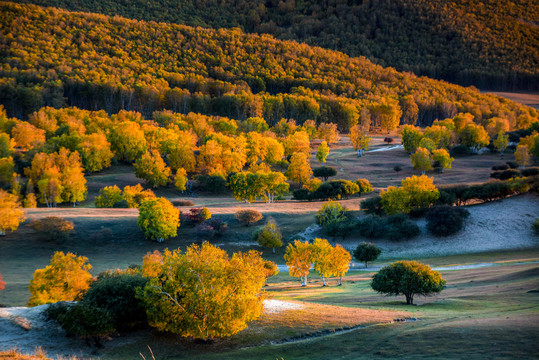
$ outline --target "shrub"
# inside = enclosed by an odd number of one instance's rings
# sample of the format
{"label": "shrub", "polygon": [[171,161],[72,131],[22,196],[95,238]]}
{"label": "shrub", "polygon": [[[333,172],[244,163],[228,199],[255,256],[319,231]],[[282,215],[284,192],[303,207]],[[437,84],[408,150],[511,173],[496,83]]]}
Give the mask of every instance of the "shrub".
{"label": "shrub", "polygon": [[439,272],[432,270],[428,265],[422,264],[416,261],[398,261],[382,268],[373,278],[371,284],[372,290],[389,295],[405,295],[407,304],[413,304],[414,295],[420,295],[427,296],[432,294],[441,292],[445,286],[446,282],[441,276]]}
{"label": "shrub", "polygon": [[528,177],[529,176],[534,176],[539,175],[539,167],[531,167],[521,170],[521,174],[524,176]]}
{"label": "shrub", "polygon": [[338,223],[347,220],[346,213],[348,209],[337,202],[329,201],[327,203],[323,204],[321,209],[316,213],[316,222],[324,228],[325,228],[329,225],[333,225],[333,223]]}
{"label": "shrub", "polygon": [[521,176],[521,172],[517,170],[511,169],[507,169],[509,170],[494,172],[490,174],[490,177],[501,180],[507,180],[512,178],[519,177]]}
{"label": "shrub", "polygon": [[427,223],[427,228],[429,232],[436,236],[442,237],[443,236],[448,236],[456,233],[462,229],[464,221],[469,215],[469,212],[465,209],[459,207],[443,206],[436,206],[428,210],[426,217]]}
{"label": "shrub", "polygon": [[199,190],[202,191],[214,194],[221,194],[227,192],[226,185],[226,180],[223,176],[217,175],[197,175],[194,179],[196,180]]}
{"label": "shrub", "polygon": [[101,347],[101,340],[108,335],[112,334],[115,330],[112,317],[106,310],[90,306],[84,303],[79,303],[70,305],[63,303],[58,303],[50,306],[47,310],[46,314],[48,317],[57,321],[68,335],[84,338],[89,343],[89,339],[93,339],[95,345]]}
{"label": "shrub", "polygon": [[127,330],[141,327],[147,325],[146,313],[143,303],[136,296],[136,289],[144,287],[148,280],[140,274],[119,273],[119,274],[106,275],[93,282],[83,298],[82,302],[90,307],[103,309],[110,315],[112,323],[117,330]]}
{"label": "shrub", "polygon": [[366,179],[357,179],[355,182],[355,184],[357,184],[359,188],[359,193],[360,195],[368,193],[373,192],[373,188],[370,182]]}
{"label": "shrub", "polygon": [[377,259],[381,253],[381,249],[376,246],[375,244],[363,242],[364,243],[359,244],[355,250],[353,254],[354,258],[360,261],[365,263],[365,267],[368,267],[368,262],[371,262]]}
{"label": "shrub", "polygon": [[30,224],[31,227],[38,232],[42,236],[48,240],[53,241],[64,241],[68,239],[70,233],[74,228],[73,222],[65,220],[62,218],[54,216],[50,216],[42,219],[33,220]]}
{"label": "shrub", "polygon": [[113,208],[115,203],[122,201],[122,190],[115,185],[113,186],[108,186],[100,189],[98,195],[95,199],[95,206],[99,208]]}
{"label": "shrub", "polygon": [[304,188],[299,188],[301,189],[294,190],[293,193],[293,198],[296,200],[302,201],[303,200],[310,200],[310,192],[309,190]]}
{"label": "shrub", "polygon": [[153,191],[149,189],[145,190],[143,189],[142,185],[138,184],[134,186],[125,186],[123,189],[123,197],[124,201],[127,206],[125,207],[134,208],[139,208],[142,202],[147,199],[156,197]]}
{"label": "shrub", "polygon": [[409,239],[414,237],[420,234],[421,232],[418,226],[413,222],[408,219],[405,215],[401,214],[398,214],[390,216],[386,219],[385,233],[385,237],[391,240],[396,241],[404,239]]}
{"label": "shrub", "polygon": [[472,154],[471,153],[470,149],[468,146],[460,144],[462,145],[453,146],[450,150],[450,156],[456,157],[460,156],[464,156]]}
{"label": "shrub", "polygon": [[539,219],[538,217],[532,225],[532,228],[537,236],[538,234],[539,236]]}
{"label": "shrub", "polygon": [[[203,225],[207,225],[211,229],[213,238],[214,237],[219,237],[223,235],[228,229],[228,224],[221,219],[217,218],[212,218],[207,220],[203,223]],[[210,231],[210,229],[207,230]]]}
{"label": "shrub", "polygon": [[454,193],[440,189],[440,196],[437,201],[435,205],[452,205],[456,203],[457,201],[456,195]]}
{"label": "shrub", "polygon": [[509,169],[509,166],[506,164],[502,164],[504,165],[498,165],[492,166],[492,168],[491,169],[495,171],[501,171]]}
{"label": "shrub", "polygon": [[506,163],[511,169],[515,169],[519,168],[519,164],[517,162],[513,161],[507,161]]}
{"label": "shrub", "polygon": [[176,200],[172,202],[174,206],[185,207],[189,207],[194,206],[194,202],[190,200]]}
{"label": "shrub", "polygon": [[383,211],[381,200],[381,196],[377,195],[376,196],[366,199],[361,202],[360,207],[363,210],[368,214],[382,215]]}
{"label": "shrub", "polygon": [[360,220],[357,224],[357,228],[360,235],[367,238],[371,239],[375,239],[382,238],[384,235],[385,220],[381,217],[376,215],[372,215]]}
{"label": "shrub", "polygon": [[262,214],[256,210],[250,209],[244,209],[246,210],[239,209],[235,214],[235,216],[238,221],[246,226],[248,226],[253,223],[257,222],[263,218]]}
{"label": "shrub", "polygon": [[385,137],[383,141],[387,143],[388,145],[394,141],[394,139],[390,137]]}
{"label": "shrub", "polygon": [[202,208],[194,208],[190,209],[186,216],[192,224],[200,224],[207,220],[211,218],[211,212],[208,208],[204,207]]}

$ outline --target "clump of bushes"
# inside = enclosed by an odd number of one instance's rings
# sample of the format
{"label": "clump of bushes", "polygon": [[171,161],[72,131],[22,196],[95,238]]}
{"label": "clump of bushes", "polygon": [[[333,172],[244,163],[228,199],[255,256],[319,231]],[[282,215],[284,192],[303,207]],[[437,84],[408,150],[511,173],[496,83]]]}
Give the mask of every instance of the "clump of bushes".
{"label": "clump of bushes", "polygon": [[506,164],[501,164],[503,165],[498,165],[492,166],[492,168],[491,169],[495,171],[503,171],[509,169],[509,166]]}
{"label": "clump of bushes", "polygon": [[382,215],[384,212],[382,207],[381,196],[377,195],[377,196],[372,197],[362,201],[360,205],[360,208],[366,212],[367,214],[376,215]]}
{"label": "clump of bushes", "polygon": [[348,198],[350,196],[360,192],[360,188],[357,183],[346,180],[331,180],[323,183],[313,191],[304,188],[293,191],[293,196],[295,200],[307,200],[311,201],[320,200],[336,200]]}
{"label": "clump of bushes", "polygon": [[64,241],[68,239],[71,231],[75,228],[73,222],[64,219],[60,217],[53,216],[49,216],[41,219],[33,220],[29,225],[35,230],[42,236],[46,239],[50,241]]}
{"label": "clump of bushes", "polygon": [[427,228],[429,232],[436,236],[442,237],[443,236],[448,236],[456,233],[462,229],[465,219],[470,215],[468,211],[460,207],[442,206],[436,206],[428,210],[426,216],[427,224]]}
{"label": "clump of bushes", "polygon": [[522,176],[521,172],[517,170],[513,169],[506,169],[508,170],[501,171],[497,171],[490,174],[490,177],[500,180],[506,180]]}
{"label": "clump of bushes", "polygon": [[460,184],[456,185],[443,185],[439,187],[440,196],[436,204],[453,205],[461,206],[472,200],[487,202],[505,198],[510,195],[524,193],[536,187],[539,179],[535,177],[531,176],[530,177],[504,181],[492,181],[480,184],[464,185]]}
{"label": "clump of bushes", "polygon": [[277,225],[274,221],[270,219],[265,225],[265,226],[259,229],[253,233],[253,239],[257,241],[260,246],[272,248],[273,253],[275,253],[275,248],[283,245],[282,239],[282,235]]}
{"label": "clump of bushes", "polygon": [[235,214],[235,216],[238,221],[246,226],[248,226],[253,223],[257,222],[263,218],[262,214],[256,210],[250,209],[239,209]]}
{"label": "clump of bushes", "polygon": [[372,215],[360,220],[357,224],[357,229],[360,235],[367,238],[372,239],[386,238],[390,240],[396,241],[413,238],[421,233],[419,227],[412,221],[408,219],[406,215],[400,214],[395,214],[395,215],[384,217]]}
{"label": "clump of bushes", "polygon": [[174,206],[185,207],[187,207],[194,206],[194,202],[190,200],[176,200],[172,202]]}
{"label": "clump of bushes", "polygon": [[140,184],[133,186],[124,186],[123,191],[115,185],[105,187],[99,190],[99,194],[95,199],[95,206],[99,208],[139,208],[142,202],[146,199],[155,197],[153,191],[149,189],[145,190]]}
{"label": "clump of bushes", "polygon": [[205,221],[201,224],[197,226],[197,233],[199,237],[206,238],[220,237],[228,230],[228,226],[226,222],[218,218],[212,218]]}
{"label": "clump of bushes", "polygon": [[226,180],[223,176],[217,175],[197,175],[194,177],[195,183],[195,187],[200,191],[215,194],[221,194],[227,192],[226,184]]}
{"label": "clump of bushes", "polygon": [[207,220],[211,218],[211,212],[208,208],[204,207],[200,208],[193,208],[188,211],[185,215],[186,218],[193,224],[200,224]]}

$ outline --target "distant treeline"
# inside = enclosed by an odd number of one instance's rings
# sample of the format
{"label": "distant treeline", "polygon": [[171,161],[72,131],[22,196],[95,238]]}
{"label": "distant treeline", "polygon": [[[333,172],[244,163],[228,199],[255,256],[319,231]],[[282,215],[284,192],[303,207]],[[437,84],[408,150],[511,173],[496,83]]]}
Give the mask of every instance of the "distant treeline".
{"label": "distant treeline", "polygon": [[192,112],[244,120],[250,117],[263,117],[271,127],[283,118],[295,119],[300,126],[305,120],[336,123],[341,131],[347,131],[359,121],[378,128],[383,118],[398,117],[405,124],[430,125],[434,120],[454,117],[458,112],[471,113],[478,124],[496,116],[508,119],[511,130],[516,127],[518,118],[524,116],[532,122],[539,116],[536,110],[492,95],[481,94],[476,90],[416,76],[375,65],[365,58],[352,58],[342,53],[288,41],[277,40],[267,35],[250,35],[235,29],[211,30],[180,25],[140,21],[94,14],[75,13],[62,10],[0,2],[0,60],[0,104],[4,105],[9,116],[21,118],[45,106],[60,107],[73,106],[90,110],[104,110],[111,114],[122,110],[137,111],[149,118],[153,112],[166,109],[185,114]]}
{"label": "distant treeline", "polygon": [[211,28],[225,28],[238,27],[247,32],[267,33],[281,39],[293,40],[344,52],[352,56],[364,56],[378,64],[464,85],[474,85],[482,89],[529,90],[539,90],[539,30],[537,22],[539,18],[539,2],[531,0],[462,0],[451,2],[443,0],[363,0],[359,1],[343,0],[310,1],[288,0],[138,0],[124,1],[102,0],[20,0],[19,2],[58,7],[73,11],[95,12],[113,16],[117,15],[142,20],[174,23]]}

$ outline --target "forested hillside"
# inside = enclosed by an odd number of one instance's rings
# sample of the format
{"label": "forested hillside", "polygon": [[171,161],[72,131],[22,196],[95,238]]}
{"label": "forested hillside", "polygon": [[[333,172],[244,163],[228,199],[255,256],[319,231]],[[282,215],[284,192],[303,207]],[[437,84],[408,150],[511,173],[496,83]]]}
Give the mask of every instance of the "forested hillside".
{"label": "forested hillside", "polygon": [[168,109],[183,113],[194,112],[211,115],[219,115],[241,120],[251,117],[262,117],[272,126],[282,118],[294,119],[301,125],[306,119],[337,123],[341,131],[346,131],[362,117],[370,116],[375,127],[382,117],[400,117],[403,123],[431,124],[433,120],[451,117],[460,112],[470,112],[479,124],[495,116],[508,119],[511,128],[527,127],[538,114],[535,110],[492,95],[481,94],[476,90],[399,72],[373,64],[365,58],[352,58],[342,53],[288,41],[277,40],[267,35],[246,34],[238,30],[196,28],[180,25],[130,20],[124,18],[68,11],[2,2],[0,6],[1,13],[0,58],[2,66],[0,76],[0,103],[4,105],[9,115],[22,118],[44,106],[62,107],[71,106],[92,110],[103,109],[112,114],[122,109],[138,111],[149,118],[155,110]]}
{"label": "forested hillside", "polygon": [[25,2],[71,10],[97,12],[109,15],[117,15],[142,20],[150,20],[214,28],[239,27],[248,32],[269,33],[280,39],[290,39],[341,51],[353,56],[364,56],[378,64],[465,85],[474,85],[483,89],[526,89],[539,90],[539,2],[532,0],[461,0],[450,2],[443,0],[364,0],[360,1],[344,0],[311,1],[289,0],[159,0],[152,1],[140,0],[123,1],[101,0],[21,0]]}

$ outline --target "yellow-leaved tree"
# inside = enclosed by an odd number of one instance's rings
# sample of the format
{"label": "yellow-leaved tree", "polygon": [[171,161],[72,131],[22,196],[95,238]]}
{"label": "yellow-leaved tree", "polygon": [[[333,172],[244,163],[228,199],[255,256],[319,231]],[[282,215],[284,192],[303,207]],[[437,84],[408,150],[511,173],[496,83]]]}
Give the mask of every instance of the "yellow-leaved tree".
{"label": "yellow-leaved tree", "polygon": [[0,236],[5,236],[7,230],[15,231],[18,227],[21,222],[24,221],[25,217],[24,211],[23,211],[16,195],[11,194],[4,190],[0,189]]}
{"label": "yellow-leaved tree", "polygon": [[363,125],[358,124],[353,126],[350,130],[350,140],[359,157],[363,156],[370,142],[370,138],[368,135],[368,130]]}
{"label": "yellow-leaved tree", "polygon": [[247,327],[247,323],[259,317],[262,311],[264,295],[261,290],[265,283],[267,272],[265,266],[266,262],[261,258],[259,252],[235,253],[231,257],[223,250],[206,242],[200,246],[191,244],[183,254],[180,250],[169,251],[167,248],[162,255],[161,264],[153,262],[151,267],[160,266],[160,270],[151,269],[160,276],[153,276],[140,294],[146,306],[149,324],[159,330],[203,340],[233,335]]}
{"label": "yellow-leaved tree", "polygon": [[137,223],[139,227],[144,233],[145,237],[154,240],[158,242],[162,242],[166,239],[177,235],[177,230],[180,224],[180,218],[179,220],[180,211],[174,207],[170,201],[162,197],[146,198],[141,204],[139,208],[139,215]]}
{"label": "yellow-leaved tree", "polygon": [[55,252],[51,259],[50,265],[42,269],[37,269],[34,273],[33,278],[30,282],[29,288],[31,295],[27,306],[34,306],[62,301],[73,301],[80,295],[87,291],[93,278],[89,271],[92,266],[86,262],[89,260],[83,256],[77,256],[72,253]]}
{"label": "yellow-leaved tree", "polygon": [[166,165],[161,155],[158,150],[150,150],[135,161],[134,168],[136,177],[145,180],[148,185],[154,188],[167,185],[170,181],[171,171]]}
{"label": "yellow-leaved tree", "polygon": [[402,187],[389,186],[386,190],[382,190],[380,194],[381,198],[382,207],[387,214],[390,215],[398,213],[402,213],[406,214],[415,209],[425,208],[430,206],[439,198],[440,194],[433,182],[433,178],[422,175],[421,177],[413,176],[402,180]]}
{"label": "yellow-leaved tree", "polygon": [[422,147],[418,147],[415,153],[410,156],[411,162],[414,169],[419,169],[423,175],[427,171],[432,170],[431,160],[430,153],[428,149]]}
{"label": "yellow-leaved tree", "polygon": [[311,177],[313,173],[305,153],[295,153],[291,156],[290,163],[286,175],[290,180],[300,183],[306,183]]}
{"label": "yellow-leaved tree", "polygon": [[337,244],[332,250],[330,257],[330,268],[332,272],[333,276],[338,276],[338,286],[342,285],[342,278],[346,273],[349,269],[350,266],[351,256],[350,252],[343,248],[341,245]]}
{"label": "yellow-leaved tree", "polygon": [[326,239],[316,238],[312,245],[312,259],[314,263],[314,269],[322,278],[323,286],[326,286],[326,278],[332,276],[331,261],[331,255],[333,248]]}
{"label": "yellow-leaved tree", "polygon": [[330,149],[326,141],[323,141],[319,146],[317,150],[316,157],[319,162],[324,163],[326,162],[326,159],[329,154]]}
{"label": "yellow-leaved tree", "polygon": [[301,286],[307,286],[307,277],[311,268],[312,261],[313,257],[313,249],[312,245],[307,242],[302,242],[296,239],[293,244],[288,245],[285,253],[284,258],[289,269],[289,274],[294,277],[300,277]]}

